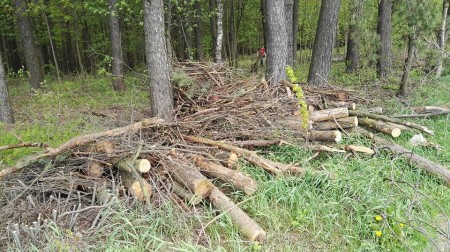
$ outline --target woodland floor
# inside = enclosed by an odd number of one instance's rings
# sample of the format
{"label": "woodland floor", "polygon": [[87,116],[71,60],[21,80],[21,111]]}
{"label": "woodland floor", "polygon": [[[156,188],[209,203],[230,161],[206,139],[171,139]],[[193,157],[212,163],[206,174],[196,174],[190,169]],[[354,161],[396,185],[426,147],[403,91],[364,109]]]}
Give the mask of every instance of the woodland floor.
{"label": "woodland floor", "polygon": [[[242,160],[242,169],[257,181],[261,189],[250,197],[236,191],[229,196],[268,232],[267,241],[262,244],[250,243],[243,239],[227,217],[216,218],[211,205],[204,203],[187,211],[180,209],[169,202],[148,213],[139,208],[131,209],[119,203],[108,207],[104,225],[90,233],[75,232],[52,225],[46,236],[46,243],[39,248],[27,248],[32,251],[39,251],[44,248],[50,251],[277,251],[449,251],[450,243],[450,191],[439,179],[409,165],[403,159],[382,151],[371,157],[346,155],[337,153],[320,155],[310,161],[313,151],[291,146],[279,146],[261,149],[267,158],[286,163],[298,163],[308,171],[328,171],[334,176],[274,177]],[[48,79],[45,91],[31,92],[23,79],[14,79],[11,83],[10,91],[17,122],[14,127],[0,126],[0,146],[24,141],[41,142],[56,146],[75,136],[129,124],[150,116],[148,108],[148,89],[141,74],[131,73],[127,77],[127,91],[121,94],[112,92],[108,77],[91,77],[87,79],[67,78],[60,84]],[[450,105],[450,76],[437,80],[426,80],[413,75],[410,96],[403,100],[395,98],[396,79],[390,83],[368,82],[373,73],[362,75],[333,75],[331,82],[347,89],[353,90],[376,105],[383,107],[387,114],[400,114],[408,112],[411,105]],[[407,132],[394,141],[433,161],[450,167],[450,115],[428,119],[412,120],[427,126],[435,131],[435,136],[426,136],[427,140],[443,147],[440,151],[427,147],[411,147],[408,142],[415,132]],[[35,148],[9,150],[1,153],[0,167],[14,164],[19,158],[35,153]],[[344,138],[343,144],[370,145],[370,141],[365,138]],[[17,250],[17,244],[10,241],[0,246],[11,251]],[[376,221],[376,215],[390,216],[389,220]],[[382,231],[382,236],[376,237],[375,231]],[[304,71],[298,70],[297,75],[304,76]],[[340,64],[334,71],[339,72]]]}

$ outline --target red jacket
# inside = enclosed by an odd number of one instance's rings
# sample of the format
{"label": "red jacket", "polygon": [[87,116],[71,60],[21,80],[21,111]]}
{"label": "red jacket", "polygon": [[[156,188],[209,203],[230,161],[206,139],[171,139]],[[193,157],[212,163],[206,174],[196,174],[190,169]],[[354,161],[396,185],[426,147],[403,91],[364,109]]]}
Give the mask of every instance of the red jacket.
{"label": "red jacket", "polygon": [[259,52],[259,56],[261,57],[265,57],[266,55],[266,51],[264,47],[262,47]]}

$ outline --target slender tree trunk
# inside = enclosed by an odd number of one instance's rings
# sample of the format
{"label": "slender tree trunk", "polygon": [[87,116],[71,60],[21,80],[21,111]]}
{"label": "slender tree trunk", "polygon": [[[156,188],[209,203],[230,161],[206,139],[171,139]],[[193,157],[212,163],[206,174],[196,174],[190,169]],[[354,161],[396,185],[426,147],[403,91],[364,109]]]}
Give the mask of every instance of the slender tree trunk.
{"label": "slender tree trunk", "polygon": [[167,57],[163,13],[163,0],[144,0],[144,24],[147,64],[150,77],[149,77],[151,92],[151,106],[153,116],[157,116],[164,119],[170,120],[173,116],[173,96],[169,73],[169,65],[167,61]]}
{"label": "slender tree trunk", "polygon": [[[263,37],[263,44],[265,48],[267,48],[267,44],[268,40],[267,35],[267,30],[266,13],[266,4],[267,0],[261,0],[261,16],[262,20],[261,21],[262,25]],[[259,49],[261,46],[260,44]]]}
{"label": "slender tree trunk", "polygon": [[449,6],[449,0],[443,0],[443,8],[441,26],[439,37],[438,45],[440,50],[438,57],[436,76],[439,77],[442,75],[443,67],[443,52],[445,48],[446,33],[447,19],[448,12]]}
{"label": "slender tree trunk", "polygon": [[14,121],[13,114],[9,97],[6,85],[6,75],[1,57],[1,53],[0,56],[0,122],[9,123],[13,123]]}
{"label": "slender tree trunk", "polygon": [[298,47],[297,46],[298,42],[297,38],[298,34],[298,29],[299,9],[299,4],[300,0],[294,0],[293,11],[293,21],[292,25],[293,35],[293,45],[292,50],[293,60],[293,64],[295,67],[297,60],[297,51]]}
{"label": "slender tree trunk", "polygon": [[359,48],[360,38],[361,34],[360,23],[362,19],[362,14],[363,0],[353,0],[351,3],[350,15],[351,15],[349,28],[349,32],[347,40],[346,66],[346,72],[351,73],[357,71],[360,67],[360,61]]}
{"label": "slender tree trunk", "polygon": [[[217,43],[217,18],[215,15],[211,15],[210,20],[210,30],[212,38],[212,47],[213,45],[212,51],[213,56],[215,56],[216,49]],[[209,0],[209,9],[211,13],[216,11],[216,0]]]}
{"label": "slender tree trunk", "polygon": [[285,0],[285,19],[287,38],[287,59],[286,64],[292,67],[293,67],[294,59],[294,33],[293,26],[294,0]]}
{"label": "slender tree trunk", "polygon": [[377,73],[379,78],[382,79],[386,78],[389,74],[391,70],[392,66],[392,46],[391,29],[392,25],[391,22],[392,12],[393,0],[380,0],[378,12],[378,20],[377,33],[380,38],[381,44],[378,50]]}
{"label": "slender tree trunk", "polygon": [[217,8],[217,35],[215,51],[215,59],[216,63],[221,63],[222,61],[222,54],[223,34],[223,5],[222,0],[216,0]]}
{"label": "slender tree trunk", "polygon": [[199,62],[204,60],[203,49],[203,28],[202,15],[202,11],[201,0],[196,0],[194,4],[196,13],[195,22],[196,25],[194,31],[195,35],[194,36],[195,40],[196,54],[196,58]]}
{"label": "slender tree trunk", "polygon": [[64,25],[65,27],[65,44],[67,52],[66,65],[67,63],[68,72],[72,73],[75,72],[76,58],[76,54],[74,53],[73,46],[72,38],[71,33],[71,26],[69,21],[66,21]]}
{"label": "slender tree trunk", "polygon": [[338,17],[341,3],[341,0],[322,0],[319,19],[317,28],[309,74],[308,78],[308,82],[313,85],[323,85],[327,83],[332,63],[332,51],[336,35],[336,30],[338,21]]}
{"label": "slender tree trunk", "polygon": [[53,60],[54,62],[57,75],[57,79],[59,84],[61,84],[60,76],[60,72],[56,55],[55,48],[53,42],[52,35],[51,37],[51,32],[47,15],[46,13],[43,13],[46,24],[48,36],[52,53]]}
{"label": "slender tree trunk", "polygon": [[82,30],[82,43],[84,55],[85,65],[88,70],[86,71],[91,72],[92,72],[92,64],[93,66],[92,59],[88,53],[89,45],[90,47],[91,42],[89,34],[89,28],[88,24],[86,20],[84,20],[84,24]]}
{"label": "slender tree trunk", "polygon": [[74,15],[75,21],[74,19],[75,31],[75,44],[77,57],[78,67],[79,65],[79,70],[84,78],[86,78],[86,75],[82,61],[81,50],[80,52],[79,35],[79,24],[78,15],[76,11],[74,11]]}
{"label": "slender tree trunk", "polygon": [[113,87],[115,91],[123,91],[124,89],[123,64],[122,66],[123,60],[122,48],[121,41],[121,37],[118,12],[116,4],[117,4],[117,0],[110,0],[109,5],[109,9],[110,13],[109,17],[110,35],[111,42],[112,62]]}
{"label": "slender tree trunk", "polygon": [[267,30],[266,33],[268,41],[267,42],[267,61],[268,59],[266,77],[271,85],[276,85],[281,81],[287,79],[286,74],[287,50],[287,36],[285,20],[285,9],[284,0],[268,0],[265,7],[266,13],[265,15],[266,19],[266,26]]}
{"label": "slender tree trunk", "polygon": [[40,88],[43,82],[44,78],[44,74],[41,65],[40,53],[36,43],[36,40],[33,31],[31,20],[26,14],[27,2],[26,0],[15,0],[15,5],[17,9],[16,15],[21,41],[23,47],[25,58],[26,67],[30,73],[29,81],[32,88],[36,89]]}
{"label": "slender tree trunk", "polygon": [[166,33],[165,31],[166,37],[166,44],[167,44],[166,48],[167,48],[168,59],[170,70],[171,68],[171,63],[173,59],[173,52],[171,35],[172,21],[172,8],[173,4],[172,1],[167,1],[166,10],[167,8],[165,20],[166,22]]}
{"label": "slender tree trunk", "polygon": [[230,0],[230,8],[229,17],[230,17],[228,26],[229,28],[228,34],[229,40],[228,42],[229,46],[229,50],[230,60],[231,66],[235,67],[236,65],[236,57],[237,43],[236,38],[235,17],[235,0]]}
{"label": "slender tree trunk", "polygon": [[415,28],[413,28],[413,32],[409,35],[408,40],[408,50],[407,57],[405,60],[405,62],[399,90],[398,89],[397,96],[399,97],[403,97],[407,95],[407,89],[412,62],[414,55],[415,46],[416,36]]}

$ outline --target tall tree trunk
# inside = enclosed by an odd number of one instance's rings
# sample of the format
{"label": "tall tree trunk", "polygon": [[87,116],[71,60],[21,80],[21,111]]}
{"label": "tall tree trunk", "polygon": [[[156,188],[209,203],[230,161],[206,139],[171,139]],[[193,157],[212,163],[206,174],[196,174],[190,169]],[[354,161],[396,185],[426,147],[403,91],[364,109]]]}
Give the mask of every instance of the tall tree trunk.
{"label": "tall tree trunk", "polygon": [[117,4],[117,0],[110,0],[109,5],[109,10],[110,12],[109,16],[110,36],[111,41],[112,63],[112,67],[113,87],[115,91],[123,91],[124,89],[123,64],[123,58],[121,40],[120,26],[119,21],[119,17],[116,4]]}
{"label": "tall tree trunk", "polygon": [[292,67],[293,67],[294,59],[294,34],[293,26],[294,0],[285,0],[285,19],[287,38],[287,59],[286,64]]}
{"label": "tall tree trunk", "polygon": [[362,14],[363,0],[352,0],[351,4],[350,13],[351,17],[349,27],[349,32],[347,40],[346,66],[346,72],[351,73],[357,71],[360,67],[360,63],[359,46],[361,33],[360,24],[362,18]]}
{"label": "tall tree trunk", "polygon": [[195,35],[194,36],[196,51],[196,58],[199,62],[204,60],[203,49],[203,30],[202,11],[201,0],[196,0],[194,4],[196,14],[195,21],[196,27],[195,25],[194,31]]}
{"label": "tall tree trunk", "polygon": [[74,15],[75,35],[75,44],[77,59],[78,64],[79,68],[78,70],[80,71],[84,79],[85,77],[86,79],[86,74],[84,68],[84,66],[82,62],[82,58],[80,49],[79,38],[79,22],[78,15],[76,11],[74,11]]}
{"label": "tall tree trunk", "polygon": [[[268,42],[267,33],[267,24],[266,19],[266,4],[267,0],[261,0],[260,4],[261,6],[260,10],[261,12],[261,16],[262,20],[261,21],[262,25],[263,37],[263,45],[266,49],[267,47],[267,40]],[[259,47],[260,48],[262,45],[259,46]]]}
{"label": "tall tree trunk", "polygon": [[[211,15],[210,20],[210,30],[212,38],[212,53],[214,57],[215,55],[217,43],[217,22],[217,18],[215,15]],[[216,11],[216,0],[209,0],[209,7],[210,13],[212,13]]]}
{"label": "tall tree trunk", "polygon": [[293,35],[293,46],[292,50],[293,60],[293,64],[295,67],[297,60],[297,51],[298,47],[297,46],[298,42],[297,38],[298,34],[298,28],[299,10],[299,1],[301,0],[294,0],[293,11],[293,21],[292,25]]}
{"label": "tall tree trunk", "polygon": [[88,20],[84,20],[84,24],[82,30],[82,43],[84,55],[85,63],[88,72],[92,72],[92,65],[93,67],[92,58],[89,56],[88,51],[90,44],[91,46],[91,41],[89,33],[89,27],[87,21]]}
{"label": "tall tree trunk", "polygon": [[167,10],[166,13],[165,21],[166,25],[165,31],[166,39],[166,44],[169,66],[170,70],[171,68],[171,63],[174,58],[173,55],[172,41],[171,37],[172,21],[172,8],[173,4],[172,1],[167,1],[166,10]]}
{"label": "tall tree trunk", "polygon": [[217,8],[217,34],[215,52],[215,62],[217,63],[221,63],[222,61],[222,54],[223,34],[223,5],[222,0],[216,0]]}
{"label": "tall tree trunk", "polygon": [[149,74],[150,75],[149,79],[151,91],[151,107],[153,116],[157,116],[164,119],[170,120],[173,116],[173,97],[172,88],[170,83],[169,66],[167,59],[166,43],[165,38],[163,12],[163,0],[144,0],[144,27],[145,35],[146,55]]}
{"label": "tall tree trunk", "polygon": [[445,48],[446,33],[447,19],[448,12],[449,6],[449,0],[443,0],[443,8],[441,26],[439,37],[438,45],[440,50],[439,52],[437,65],[436,76],[439,77],[442,75],[443,67],[443,52]]}
{"label": "tall tree trunk", "polygon": [[322,0],[322,5],[321,5],[319,18],[314,45],[313,53],[308,78],[308,82],[313,85],[323,85],[327,83],[332,63],[332,51],[335,39],[341,0]]}
{"label": "tall tree trunk", "polygon": [[392,25],[391,21],[392,13],[393,0],[380,0],[378,12],[378,20],[377,33],[380,38],[381,42],[380,48],[378,50],[377,70],[377,74],[380,79],[386,78],[389,74],[391,70],[392,66],[392,46],[391,29]]}
{"label": "tall tree trunk", "polygon": [[15,5],[17,9],[16,16],[19,29],[20,37],[24,52],[26,66],[30,74],[29,82],[32,87],[36,89],[40,88],[43,82],[44,78],[43,68],[41,66],[41,61],[40,54],[33,31],[31,20],[26,14],[27,4],[27,0],[15,0]]}
{"label": "tall tree trunk", "polygon": [[47,15],[47,13],[44,13],[43,15],[46,23],[47,33],[49,39],[52,55],[55,66],[57,77],[58,83],[61,84],[60,73],[60,72],[57,59],[52,37],[49,23]]}
{"label": "tall tree trunk", "polygon": [[267,56],[268,60],[267,67],[266,78],[271,85],[276,85],[281,81],[287,79],[286,73],[287,51],[287,36],[285,20],[285,11],[284,0],[267,0],[265,8],[266,25],[267,45]]}
{"label": "tall tree trunk", "polygon": [[408,50],[407,57],[405,60],[405,62],[399,90],[398,89],[397,95],[398,97],[402,97],[406,96],[407,92],[407,86],[408,84],[411,67],[414,54],[415,46],[416,34],[414,26],[413,28],[413,32],[409,35],[408,40]]}
{"label": "tall tree trunk", "polygon": [[1,57],[1,53],[0,56],[0,122],[8,123],[12,123],[14,122],[13,113],[11,107],[11,105],[8,93],[6,86],[6,75]]}

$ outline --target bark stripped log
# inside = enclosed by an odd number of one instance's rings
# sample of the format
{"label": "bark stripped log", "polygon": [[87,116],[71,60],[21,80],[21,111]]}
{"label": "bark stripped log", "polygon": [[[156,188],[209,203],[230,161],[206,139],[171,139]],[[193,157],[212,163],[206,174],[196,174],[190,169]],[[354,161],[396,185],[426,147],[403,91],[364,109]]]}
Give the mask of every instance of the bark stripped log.
{"label": "bark stripped log", "polygon": [[116,165],[119,169],[126,171],[131,172],[131,169],[133,169],[141,173],[145,173],[149,171],[151,167],[150,162],[146,159],[138,159],[134,161],[133,160],[125,159],[117,162]]}
{"label": "bark stripped log", "polygon": [[143,202],[150,198],[152,194],[152,188],[150,184],[145,180],[141,178],[135,178],[135,177],[132,173],[121,170],[120,175],[122,179],[122,183],[124,186],[132,196],[136,197],[139,201]]}
{"label": "bark stripped log", "polygon": [[[382,146],[388,149],[394,153],[405,158],[410,164],[422,169],[432,174],[436,175],[446,181],[448,187],[450,187],[450,170],[442,165],[433,162],[423,157],[418,155],[407,149],[391,141],[384,139],[380,137],[375,136],[372,138],[374,143]],[[365,132],[366,130],[360,129],[361,132]]]}
{"label": "bark stripped log", "polygon": [[322,130],[341,129],[353,128],[357,126],[358,126],[358,118],[356,117],[346,117],[344,118],[340,118],[335,121],[333,120],[314,123],[312,125],[312,129],[315,130]]}
{"label": "bark stripped log", "polygon": [[355,110],[356,108],[356,104],[354,102],[338,101],[328,101],[328,105],[331,107],[335,108],[346,107],[350,110]]}
{"label": "bark stripped log", "polygon": [[384,123],[386,122],[378,121],[366,118],[360,118],[360,124],[367,127],[375,129],[385,134],[391,135],[393,138],[400,136],[401,132],[402,131],[398,128],[390,124]]}
{"label": "bark stripped log", "polygon": [[202,169],[200,170],[212,177],[217,178],[222,181],[231,183],[235,187],[248,195],[251,195],[256,192],[257,186],[256,182],[251,178],[241,172],[232,170],[220,165],[204,159],[203,157],[197,156],[195,159],[195,164]]}
{"label": "bark stripped log", "polygon": [[336,108],[314,111],[310,113],[309,119],[313,121],[324,121],[331,120],[334,118],[342,118],[347,117],[349,116],[349,112],[347,107],[343,107],[339,108]]}
{"label": "bark stripped log", "polygon": [[252,219],[232,201],[216,187],[214,187],[209,198],[214,207],[227,214],[235,225],[237,226],[242,235],[251,241],[255,241],[262,242],[266,239],[266,232]]}
{"label": "bark stripped log", "polygon": [[332,130],[334,131],[312,131],[308,132],[308,138],[311,140],[317,141],[334,142],[338,143],[339,142],[342,140],[342,134],[341,132],[337,130]]}
{"label": "bark stripped log", "polygon": [[204,144],[215,146],[222,149],[235,153],[239,156],[243,157],[249,162],[264,169],[269,172],[273,174],[280,174],[286,172],[296,174],[304,174],[305,170],[299,167],[284,164],[272,161],[259,156],[255,152],[240,148],[232,145],[217,141],[200,137],[190,136],[183,136],[184,139],[188,141]]}
{"label": "bark stripped log", "polygon": [[186,160],[168,159],[161,162],[167,170],[171,173],[171,175],[175,180],[195,194],[196,197],[203,199],[209,196],[213,188],[213,183],[205,177],[195,168],[188,164]]}
{"label": "bark stripped log", "polygon": [[199,204],[202,200],[202,198],[197,196],[186,188],[175,181],[173,181],[172,187],[172,191],[177,195],[186,201],[190,203],[188,204],[195,205]]}
{"label": "bark stripped log", "polygon": [[366,117],[372,119],[386,122],[390,122],[398,124],[407,126],[411,128],[418,129],[416,130],[422,131],[431,135],[434,135],[434,132],[425,127],[415,123],[410,122],[406,122],[395,118],[387,117],[389,116],[377,115],[359,111],[349,111],[350,116],[358,116],[359,118]]}

